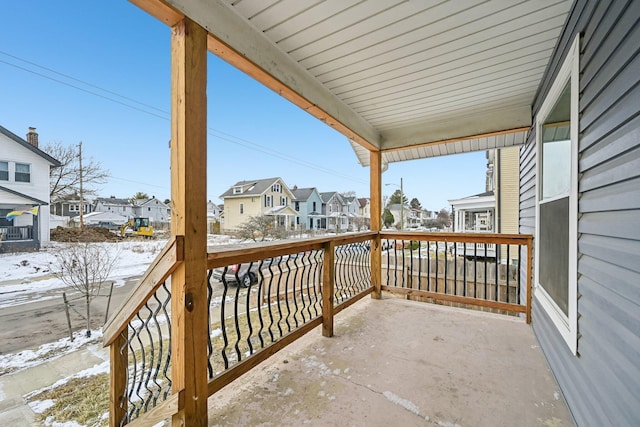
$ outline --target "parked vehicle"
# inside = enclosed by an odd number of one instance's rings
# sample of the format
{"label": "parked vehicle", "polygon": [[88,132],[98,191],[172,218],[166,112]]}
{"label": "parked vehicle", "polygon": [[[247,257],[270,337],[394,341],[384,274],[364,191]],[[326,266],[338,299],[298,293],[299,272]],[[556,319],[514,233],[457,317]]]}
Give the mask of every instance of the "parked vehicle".
{"label": "parked vehicle", "polygon": [[218,268],[213,270],[212,274],[212,278],[220,282],[223,282],[223,275],[225,283],[236,283],[243,287],[248,287],[259,282],[260,272],[261,270],[264,275],[267,272],[270,266],[275,266],[284,261],[283,257],[276,257],[274,258],[268,258],[260,262],[237,264],[226,267],[226,273],[224,268]]}

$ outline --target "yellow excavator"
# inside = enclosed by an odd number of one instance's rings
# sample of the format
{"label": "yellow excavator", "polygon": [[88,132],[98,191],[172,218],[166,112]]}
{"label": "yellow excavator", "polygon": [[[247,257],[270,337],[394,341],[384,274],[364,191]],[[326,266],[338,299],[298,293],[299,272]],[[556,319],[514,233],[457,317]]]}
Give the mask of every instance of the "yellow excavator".
{"label": "yellow excavator", "polygon": [[[120,230],[121,237],[138,236],[149,238],[153,238],[154,234],[153,226],[151,226],[149,222],[149,218],[141,218],[134,218],[125,223],[121,225]],[[131,231],[127,231],[127,227],[131,229]]]}

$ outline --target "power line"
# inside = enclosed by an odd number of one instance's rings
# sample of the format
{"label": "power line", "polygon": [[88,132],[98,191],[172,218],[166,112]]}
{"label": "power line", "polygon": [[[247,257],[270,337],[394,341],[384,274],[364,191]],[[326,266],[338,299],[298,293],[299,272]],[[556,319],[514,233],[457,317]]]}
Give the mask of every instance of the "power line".
{"label": "power line", "polygon": [[[170,121],[169,112],[115,92],[55,70],[21,58],[0,50],[1,54],[58,75],[79,83],[113,95],[126,100],[157,111],[164,114],[161,115],[113,98],[78,86],[33,70],[2,60],[0,62],[18,69],[55,82],[89,94],[167,121]],[[357,183],[366,184],[367,182],[332,169],[321,166],[286,154],[273,149],[224,132],[210,127],[208,127],[208,135],[219,139],[231,143],[258,151],[276,158],[301,165],[315,170],[321,172],[347,179]],[[216,133],[220,134],[225,136],[216,135]]]}

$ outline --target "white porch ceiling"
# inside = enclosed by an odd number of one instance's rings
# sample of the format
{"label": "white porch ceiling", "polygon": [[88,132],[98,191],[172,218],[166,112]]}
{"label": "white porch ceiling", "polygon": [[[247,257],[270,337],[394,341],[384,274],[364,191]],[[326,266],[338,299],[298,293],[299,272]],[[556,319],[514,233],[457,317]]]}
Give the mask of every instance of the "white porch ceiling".
{"label": "white porch ceiling", "polygon": [[[164,0],[166,4],[205,27],[210,33],[210,50],[233,63],[322,120],[335,127],[349,138],[361,163],[368,166],[368,149],[383,150],[383,161],[391,162],[523,143],[526,130],[531,124],[531,104],[570,7],[571,0],[492,1],[468,0],[443,1],[436,0]],[[151,13],[162,0],[131,0]]]}

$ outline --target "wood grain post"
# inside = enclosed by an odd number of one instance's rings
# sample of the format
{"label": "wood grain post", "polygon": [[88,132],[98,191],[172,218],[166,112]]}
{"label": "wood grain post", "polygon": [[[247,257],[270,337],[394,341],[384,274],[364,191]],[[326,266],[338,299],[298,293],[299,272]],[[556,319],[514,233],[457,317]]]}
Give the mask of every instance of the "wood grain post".
{"label": "wood grain post", "polygon": [[110,361],[109,416],[109,425],[112,427],[120,426],[122,420],[126,417],[127,403],[124,399],[126,391],[126,381],[128,365],[128,347],[126,347],[126,342],[128,338],[128,332],[126,329],[120,333],[110,345]]}
{"label": "wood grain post", "polygon": [[207,374],[207,315],[208,309],[206,279],[207,250],[206,245],[207,228],[206,217],[206,151],[206,106],[207,32],[187,17],[172,26],[171,39],[171,205],[171,231],[174,236],[184,236],[184,260],[171,275],[172,343],[172,393],[183,393],[184,401],[172,419],[172,426],[207,426],[207,415],[208,381]]}
{"label": "wood grain post", "polygon": [[323,336],[328,337],[333,337],[334,306],[335,278],[335,268],[334,264],[335,256],[335,242],[332,240],[324,244],[323,276],[322,283],[322,319],[323,317],[322,332]]}
{"label": "wood grain post", "polygon": [[372,299],[381,299],[381,238],[380,234],[382,222],[381,213],[382,215],[381,202],[381,176],[382,172],[381,165],[381,151],[370,151],[370,229],[378,234],[372,239],[371,250],[371,280],[374,290],[371,294]]}

